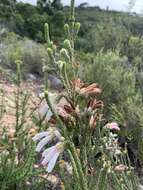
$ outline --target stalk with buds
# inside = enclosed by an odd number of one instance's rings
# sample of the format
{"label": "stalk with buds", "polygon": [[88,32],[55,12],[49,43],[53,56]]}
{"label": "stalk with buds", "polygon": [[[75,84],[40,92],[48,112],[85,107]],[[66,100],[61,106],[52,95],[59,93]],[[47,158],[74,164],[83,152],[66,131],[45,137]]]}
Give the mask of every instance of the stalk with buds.
{"label": "stalk with buds", "polygon": [[[54,168],[59,157],[65,152],[69,154],[69,161],[72,165],[72,173],[76,186],[79,190],[100,189],[108,189],[109,181],[112,178],[111,187],[115,182],[117,185],[117,190],[122,190],[122,187],[132,189],[132,190],[137,187],[136,178],[132,184],[122,171],[118,173],[121,168],[125,168],[130,172],[129,177],[134,175],[129,164],[127,155],[123,153],[121,148],[118,143],[117,133],[121,130],[116,122],[108,123],[104,123],[104,119],[102,117],[104,103],[100,100],[98,100],[102,90],[99,84],[95,83],[89,85],[81,81],[78,71],[79,67],[76,62],[75,49],[75,43],[80,27],[80,23],[76,22],[75,15],[74,0],[71,0],[71,13],[69,23],[64,26],[66,37],[63,43],[63,46],[59,50],[50,39],[49,25],[45,23],[45,38],[47,45],[47,50],[50,62],[50,66],[45,63],[43,67],[45,77],[45,91],[44,93],[46,102],[52,114],[48,120],[48,124],[53,126],[46,131],[38,134],[32,139],[35,141],[39,141],[36,150],[37,152],[41,152],[42,158],[41,164],[45,167],[47,172],[51,173]],[[63,92],[58,95],[59,101],[63,98],[65,99],[64,103],[60,106],[52,104],[49,94],[48,83],[47,85],[48,77],[48,73],[53,68],[57,75],[61,80],[65,88]],[[119,184],[118,186],[121,175],[123,175],[123,185],[120,189]],[[121,167],[120,164],[128,166],[126,167]],[[50,147],[50,142],[55,144]],[[70,77],[68,76],[70,71]]]}

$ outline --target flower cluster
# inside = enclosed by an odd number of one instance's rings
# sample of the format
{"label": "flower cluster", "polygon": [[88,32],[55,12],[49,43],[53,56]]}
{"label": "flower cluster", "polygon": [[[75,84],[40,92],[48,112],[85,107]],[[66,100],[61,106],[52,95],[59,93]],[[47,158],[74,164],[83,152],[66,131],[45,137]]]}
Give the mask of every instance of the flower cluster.
{"label": "flower cluster", "polygon": [[117,123],[115,122],[111,122],[113,123],[107,123],[104,127],[104,129],[107,129],[116,131],[120,131],[120,129]]}
{"label": "flower cluster", "polygon": [[121,154],[120,146],[119,145],[117,135],[118,134],[112,133],[116,131],[120,131],[120,129],[117,123],[113,122],[112,123],[108,123],[102,128],[105,130],[109,130],[108,133],[106,131],[106,137],[104,137],[104,140],[106,141],[104,141],[106,149],[113,155],[116,155]]}
{"label": "flower cluster", "polygon": [[74,87],[75,92],[79,93],[81,95],[87,96],[87,97],[94,94],[101,93],[102,91],[100,87],[97,83],[94,83],[88,86],[86,85],[82,82],[81,81],[79,78],[75,80],[72,82],[73,89]]}
{"label": "flower cluster", "polygon": [[34,141],[39,141],[39,143],[37,145],[36,150],[37,152],[41,152],[46,145],[55,138],[56,138],[60,141],[53,146],[45,149],[42,154],[42,160],[41,164],[44,166],[48,166],[47,167],[46,171],[49,173],[52,172],[53,169],[60,154],[63,152],[64,148],[64,139],[56,128],[49,128],[48,131],[43,132],[36,134],[33,138]]}
{"label": "flower cluster", "polygon": [[97,113],[98,108],[102,108],[103,106],[103,102],[99,100],[98,102],[95,98],[90,97],[90,99],[88,103],[87,104],[87,108],[86,106],[85,111],[89,113],[91,115],[89,121],[89,125],[91,128],[95,126],[96,126],[97,122],[99,118],[97,117],[99,117]]}

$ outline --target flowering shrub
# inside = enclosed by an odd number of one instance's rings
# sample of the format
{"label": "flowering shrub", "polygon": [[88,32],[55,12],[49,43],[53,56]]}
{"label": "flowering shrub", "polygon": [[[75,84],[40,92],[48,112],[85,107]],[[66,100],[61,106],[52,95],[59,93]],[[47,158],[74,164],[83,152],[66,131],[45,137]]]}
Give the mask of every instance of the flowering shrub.
{"label": "flowering shrub", "polygon": [[[103,115],[103,110],[104,104],[99,98],[98,94],[102,93],[102,89],[99,84],[95,83],[89,84],[80,80],[79,75],[78,64],[75,59],[74,43],[77,37],[78,32],[81,24],[75,21],[74,10],[74,0],[71,0],[71,12],[70,23],[65,25],[66,38],[63,44],[64,46],[58,53],[58,49],[50,39],[48,24],[45,24],[45,35],[48,48],[48,54],[51,61],[51,69],[46,63],[43,67],[43,71],[45,76],[45,90],[44,94],[47,105],[47,112],[42,113],[41,115],[45,115],[48,128],[47,131],[38,133],[33,139],[35,141],[39,141],[35,150],[42,153],[40,166],[44,167],[48,173],[50,173],[59,166],[56,163],[59,158],[66,161],[72,165],[72,172],[67,176],[64,175],[61,168],[57,170],[64,184],[61,188],[66,189],[71,189],[86,190],[91,189],[95,190],[103,189],[101,190],[108,189],[123,190],[128,189],[133,190],[138,188],[138,184],[137,179],[134,174],[134,170],[131,166],[127,151],[126,144],[123,148],[119,145],[118,136],[120,129],[116,122],[109,123],[105,123]],[[65,100],[61,105],[54,105],[51,100],[48,89],[48,85],[47,81],[48,73],[52,68],[54,68],[58,76],[64,84],[65,90],[57,96],[57,101],[60,101],[63,97]],[[70,77],[67,75],[70,71]]]}

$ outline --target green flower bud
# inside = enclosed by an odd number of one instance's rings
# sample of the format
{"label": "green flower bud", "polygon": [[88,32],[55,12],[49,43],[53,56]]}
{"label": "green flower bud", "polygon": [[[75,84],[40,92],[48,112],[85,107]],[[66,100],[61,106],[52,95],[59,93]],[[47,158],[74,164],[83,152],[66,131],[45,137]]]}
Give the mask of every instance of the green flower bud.
{"label": "green flower bud", "polygon": [[22,65],[22,61],[20,60],[15,60],[15,64],[18,66],[21,66]]}
{"label": "green flower bud", "polygon": [[49,24],[47,23],[45,23],[44,28],[45,39],[48,44],[50,43],[50,39],[49,30]]}
{"label": "green flower bud", "polygon": [[21,70],[22,62],[21,60],[15,60],[15,63],[17,68],[17,72],[19,72],[20,74]]}
{"label": "green flower bud", "polygon": [[70,40],[66,39],[64,42],[64,45],[66,49],[71,50],[72,49],[71,45]]}
{"label": "green flower bud", "polygon": [[62,48],[60,52],[60,54],[61,58],[62,58],[67,61],[70,62],[70,57],[67,50],[64,48]]}
{"label": "green flower bud", "polygon": [[76,22],[75,25],[75,34],[77,35],[80,29],[81,24],[78,22]]}
{"label": "green flower bud", "polygon": [[45,96],[48,96],[49,93],[47,89],[44,93]]}
{"label": "green flower bud", "polygon": [[48,54],[51,59],[53,58],[53,50],[51,48],[47,48],[47,50]]}
{"label": "green flower bud", "polygon": [[63,138],[62,136],[60,140],[62,141],[60,142],[62,142],[66,141],[65,140],[64,136]]}
{"label": "green flower bud", "polygon": [[52,40],[51,42],[50,40],[49,47],[53,48],[53,44],[54,45]]}
{"label": "green flower bud", "polygon": [[66,63],[66,62],[60,60],[60,61],[57,62],[58,66],[59,66],[60,70],[62,70],[64,66]]}
{"label": "green flower bud", "polygon": [[67,35],[68,34],[69,36],[70,31],[69,33],[70,29],[70,28],[68,24],[65,24],[64,27],[64,29]]}

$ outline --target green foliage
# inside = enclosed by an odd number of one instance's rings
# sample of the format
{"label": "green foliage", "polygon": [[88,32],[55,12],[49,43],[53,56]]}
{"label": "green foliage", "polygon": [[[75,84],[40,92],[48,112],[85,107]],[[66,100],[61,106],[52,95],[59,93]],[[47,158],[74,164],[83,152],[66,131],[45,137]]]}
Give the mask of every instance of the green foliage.
{"label": "green foliage", "polygon": [[[86,45],[84,49],[88,52],[93,52],[97,53],[98,52],[102,49],[105,51],[110,50],[115,50],[125,43],[128,37],[129,33],[129,31],[121,24],[123,23],[115,22],[112,17],[113,16],[110,16],[103,20],[103,22],[94,24],[95,25],[90,28],[92,29],[86,29],[89,26],[84,26],[86,27],[85,29],[85,39],[80,39],[82,40],[86,40]],[[82,42],[81,40],[81,49],[82,47]],[[79,44],[80,46],[80,42],[79,40]]]}
{"label": "green foliage", "polygon": [[143,47],[143,38],[141,37],[137,37],[131,36],[129,39],[128,44],[128,48],[124,49],[125,50],[125,54],[128,56],[129,60],[133,60],[133,63],[134,61],[137,57],[141,57],[139,58],[143,59],[143,49],[142,51]]}
{"label": "green foliage", "polygon": [[121,57],[118,51],[114,53],[110,51],[106,53],[101,52],[96,55],[94,59],[94,63],[89,65],[85,66],[86,73],[84,77],[89,81],[92,82],[95,80],[102,85],[103,93],[100,99],[104,100],[105,106],[105,111],[104,113],[107,121],[109,121],[111,117],[116,121],[122,126],[122,133],[123,137],[125,137],[130,141],[134,142],[134,145],[132,145],[132,149],[137,148],[138,144],[140,144],[141,140],[141,133],[143,126],[142,113],[143,115],[143,99],[140,87],[137,83],[138,79],[137,76],[140,77],[140,72],[137,71],[136,68],[129,63],[127,57]]}
{"label": "green foliage", "polygon": [[41,60],[44,59],[48,62],[48,58],[47,53],[44,46],[36,43],[36,42],[33,41],[25,38],[25,39],[20,38],[20,37],[13,33],[5,32],[7,33],[3,34],[3,37],[1,42],[2,46],[0,50],[0,55],[1,63],[0,63],[4,68],[8,68],[14,70],[15,70],[15,60],[17,60],[18,59],[23,61],[23,70],[25,77],[27,73],[33,73],[37,74],[42,75],[42,65]]}
{"label": "green foliage", "polygon": [[10,19],[11,17],[14,13],[15,7],[15,2],[17,1],[13,0],[1,0],[0,3],[0,16],[4,18]]}
{"label": "green foliage", "polygon": [[[14,28],[14,31],[19,33],[20,35],[30,37],[28,38],[34,39],[39,42],[43,42],[43,26],[46,21],[50,19],[46,13],[42,13],[42,14],[38,12],[36,8],[31,5],[27,4],[20,3],[18,4],[17,5],[17,14],[15,14],[15,19],[14,19],[16,23],[14,24],[18,25]],[[21,20],[18,20],[19,19]],[[18,22],[19,21],[21,22]]]}
{"label": "green foliage", "polygon": [[[94,59],[94,63],[90,65],[88,65],[84,68],[87,70],[86,79],[87,77],[88,81],[92,82],[96,79],[97,82],[100,83],[103,89],[103,100],[105,100],[107,105],[109,106],[109,104],[114,103],[118,104],[127,98],[127,97],[132,96],[135,94],[135,76],[134,71],[129,65],[127,57],[120,57],[119,53],[118,52],[114,53],[110,51],[106,53],[101,52],[96,55]],[[125,92],[124,88],[125,89],[127,90]]]}

